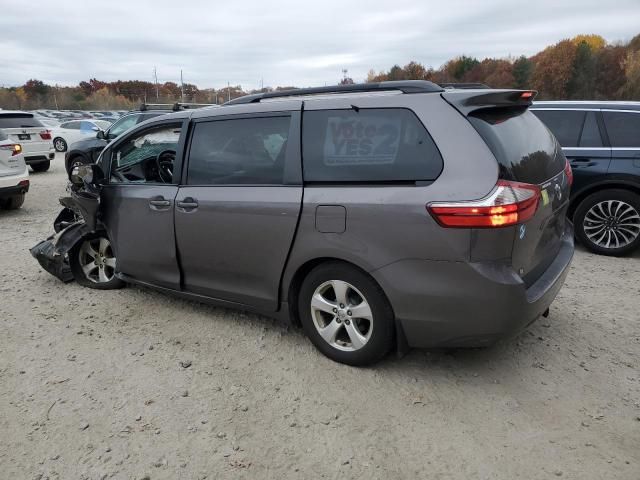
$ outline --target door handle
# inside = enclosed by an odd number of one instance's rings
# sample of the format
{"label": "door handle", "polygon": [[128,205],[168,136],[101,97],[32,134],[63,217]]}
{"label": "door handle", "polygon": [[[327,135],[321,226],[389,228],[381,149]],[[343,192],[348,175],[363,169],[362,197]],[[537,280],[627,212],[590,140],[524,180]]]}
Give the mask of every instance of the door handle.
{"label": "door handle", "polygon": [[164,197],[158,196],[160,197],[155,197],[151,199],[150,198],[149,204],[151,209],[154,210],[166,210],[171,206],[171,202],[168,200],[164,199]]}
{"label": "door handle", "polygon": [[580,167],[593,166],[597,163],[588,158],[574,158],[570,159],[570,165]]}
{"label": "door handle", "polygon": [[190,211],[198,208],[198,204],[197,200],[191,197],[188,197],[183,200],[177,202],[177,207],[186,211]]}

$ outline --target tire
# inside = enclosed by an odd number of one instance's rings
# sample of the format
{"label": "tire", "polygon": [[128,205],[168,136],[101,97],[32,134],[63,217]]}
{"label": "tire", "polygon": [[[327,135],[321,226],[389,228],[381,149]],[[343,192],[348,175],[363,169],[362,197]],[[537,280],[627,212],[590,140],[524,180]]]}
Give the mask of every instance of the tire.
{"label": "tire", "polygon": [[55,137],[53,141],[54,149],[58,152],[64,152],[66,151],[68,146],[66,142],[63,138],[59,137]]}
{"label": "tire", "polygon": [[574,220],[576,235],[580,242],[589,250],[598,254],[612,256],[623,256],[629,254],[640,246],[640,195],[627,190],[617,189],[610,189],[594,193],[585,198],[576,209]]}
{"label": "tire", "polygon": [[41,162],[35,163],[30,165],[33,171],[36,172],[41,172],[48,171],[50,167],[50,161],[44,161],[46,162]]}
{"label": "tire", "polygon": [[0,202],[0,206],[8,210],[12,210],[19,209],[24,204],[25,196],[26,196],[23,192],[22,194],[14,195]]}
{"label": "tire", "polygon": [[[73,247],[69,252],[69,262],[71,270],[77,283],[85,287],[102,290],[107,290],[121,288],[125,285],[123,281],[119,279],[115,276],[115,257],[109,241],[105,234],[94,234],[84,238]],[[89,264],[94,267],[89,269]]]}
{"label": "tire", "polygon": [[[371,277],[356,268],[341,262],[328,262],[315,267],[303,281],[298,298],[298,309],[302,325],[306,334],[319,351],[334,361],[354,366],[363,366],[372,364],[382,359],[388,352],[393,344],[395,327],[393,311],[384,293]],[[323,334],[319,332],[324,328],[330,328]]]}

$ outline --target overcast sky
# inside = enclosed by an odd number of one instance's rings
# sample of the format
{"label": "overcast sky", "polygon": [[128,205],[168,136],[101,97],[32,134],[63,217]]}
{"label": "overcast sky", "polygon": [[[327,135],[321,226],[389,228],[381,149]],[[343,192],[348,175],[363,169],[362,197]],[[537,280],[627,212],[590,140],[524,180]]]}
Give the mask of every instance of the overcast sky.
{"label": "overcast sky", "polygon": [[184,80],[204,88],[241,84],[245,89],[258,88],[262,78],[265,86],[289,85],[312,86],[336,83],[345,67],[356,81],[362,81],[371,67],[377,71],[414,60],[436,68],[452,57],[464,54],[478,57],[531,55],[548,45],[580,33],[598,33],[609,41],[628,40],[640,32],[640,0],[616,0],[610,3],[599,0],[533,0],[525,2],[509,0],[460,1],[391,0],[258,1],[172,0],[51,0],[45,1],[1,0],[0,8],[0,85],[20,85],[30,78],[37,78],[51,84],[71,85],[92,77],[107,81],[122,79],[153,80],[153,67],[157,66],[158,80],[179,82],[181,68],[184,72]]}

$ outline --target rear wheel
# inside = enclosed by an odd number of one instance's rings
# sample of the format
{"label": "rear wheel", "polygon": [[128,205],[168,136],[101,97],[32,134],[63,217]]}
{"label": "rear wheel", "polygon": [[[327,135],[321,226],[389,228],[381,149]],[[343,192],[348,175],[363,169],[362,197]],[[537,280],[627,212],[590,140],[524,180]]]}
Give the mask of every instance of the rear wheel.
{"label": "rear wheel", "polygon": [[362,366],[374,363],[383,358],[392,346],[394,333],[393,311],[383,291],[368,275],[349,265],[339,262],[332,262],[318,266],[309,273],[302,284],[298,301],[300,319],[306,334],[317,348],[325,355],[334,361],[356,366]]}
{"label": "rear wheel", "polygon": [[0,200],[0,206],[6,209],[10,210],[19,209],[23,205],[25,198],[25,193],[22,194],[14,195],[4,200]]}
{"label": "rear wheel", "polygon": [[124,282],[115,276],[116,270],[116,259],[110,242],[104,234],[97,234],[85,238],[74,247],[69,253],[69,263],[75,279],[80,285],[90,288],[106,290],[120,288],[124,286]]}
{"label": "rear wheel", "polygon": [[35,163],[30,165],[33,171],[36,172],[43,172],[49,170],[50,166],[50,161],[44,161],[46,162],[41,162]]}
{"label": "rear wheel", "polygon": [[66,141],[62,138],[60,137],[56,137],[53,141],[53,143],[55,150],[59,152],[63,152],[67,150],[67,145]]}
{"label": "rear wheel", "polygon": [[619,256],[628,254],[635,250],[640,244],[640,195],[626,190],[616,189],[610,189],[597,192],[587,197],[581,202],[576,210],[574,218],[576,230],[576,235],[582,244],[594,253],[613,256]]}

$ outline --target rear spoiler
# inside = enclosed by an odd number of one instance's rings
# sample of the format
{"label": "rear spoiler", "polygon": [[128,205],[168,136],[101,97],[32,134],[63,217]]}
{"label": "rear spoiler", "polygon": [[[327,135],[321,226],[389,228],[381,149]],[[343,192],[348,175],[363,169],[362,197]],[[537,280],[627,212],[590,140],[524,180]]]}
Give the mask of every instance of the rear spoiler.
{"label": "rear spoiler", "polygon": [[530,90],[506,90],[494,89],[488,90],[484,89],[482,90],[448,90],[440,94],[444,99],[453,106],[465,116],[467,116],[473,112],[478,110],[494,108],[515,107],[530,107],[538,91]]}

